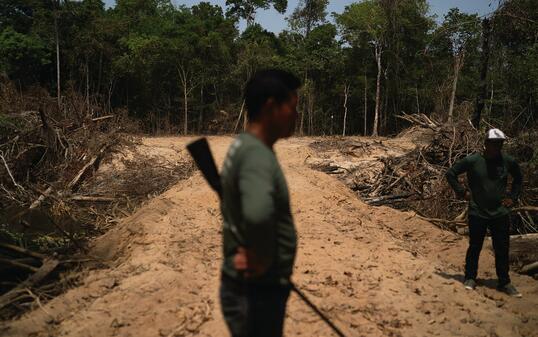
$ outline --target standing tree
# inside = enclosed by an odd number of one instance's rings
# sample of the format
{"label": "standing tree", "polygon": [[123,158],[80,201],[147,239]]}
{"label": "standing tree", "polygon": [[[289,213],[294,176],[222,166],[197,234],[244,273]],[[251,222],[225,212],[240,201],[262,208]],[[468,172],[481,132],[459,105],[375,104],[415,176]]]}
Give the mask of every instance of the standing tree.
{"label": "standing tree", "polygon": [[312,129],[312,124],[314,101],[314,94],[315,85],[310,78],[309,74],[312,55],[310,50],[307,47],[310,34],[313,29],[326,22],[328,0],[301,0],[291,15],[287,18],[291,31],[301,37],[297,40],[299,53],[298,57],[302,62],[301,72],[304,74],[304,85],[302,89],[302,100],[303,106],[299,128],[299,133],[304,135],[304,117],[308,115],[309,125],[309,133]]}
{"label": "standing tree", "polygon": [[293,12],[287,19],[290,27],[292,31],[300,33],[305,37],[308,37],[313,28],[314,28],[320,24],[325,23],[327,14],[326,11],[329,0],[301,0]]}
{"label": "standing tree", "polygon": [[377,68],[376,91],[376,102],[372,136],[378,136],[379,132],[379,122],[381,110],[381,79],[383,71],[382,62],[382,57],[386,41],[386,33],[388,29],[388,22],[383,10],[378,1],[372,0],[365,0],[364,2],[358,3],[354,3],[346,7],[344,12],[336,17],[337,21],[341,28],[342,34],[345,40],[351,45],[358,48],[368,45],[372,46],[374,53]]}
{"label": "standing tree", "polygon": [[268,9],[272,6],[277,12],[282,14],[286,12],[287,6],[287,0],[226,0],[226,5],[228,8],[227,14],[240,19],[245,19],[247,23],[247,27],[250,27],[255,21],[256,13],[258,9]]}
{"label": "standing tree", "polygon": [[448,121],[452,123],[458,81],[460,73],[465,61],[466,54],[472,47],[476,47],[479,34],[479,20],[476,14],[471,15],[462,13],[456,8],[452,8],[446,15],[442,26],[439,32],[444,32],[447,36],[450,44],[450,48],[453,58],[453,74],[452,89],[450,99],[450,104],[448,114]]}

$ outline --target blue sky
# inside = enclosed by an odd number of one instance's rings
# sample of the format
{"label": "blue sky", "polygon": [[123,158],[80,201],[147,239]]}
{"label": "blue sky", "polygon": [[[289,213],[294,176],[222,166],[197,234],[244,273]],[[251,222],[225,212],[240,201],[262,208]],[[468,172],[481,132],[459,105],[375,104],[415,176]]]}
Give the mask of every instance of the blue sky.
{"label": "blue sky", "polygon": [[[432,13],[438,15],[438,20],[442,18],[447,11],[451,8],[458,7],[462,12],[473,13],[477,13],[483,15],[491,12],[495,9],[498,2],[497,0],[428,0]],[[286,28],[287,23],[284,18],[297,6],[298,0],[288,0],[288,11],[285,15],[281,15],[273,10],[261,11],[257,14],[256,21],[269,30],[277,33]],[[331,0],[329,5],[328,12],[342,12],[347,5],[358,0]],[[171,0],[177,5],[183,5],[190,6],[199,3],[199,0]],[[213,4],[217,4],[224,7],[226,0],[206,0]],[[115,5],[115,0],[104,0],[108,7]],[[244,23],[241,23],[240,28],[243,28]]]}

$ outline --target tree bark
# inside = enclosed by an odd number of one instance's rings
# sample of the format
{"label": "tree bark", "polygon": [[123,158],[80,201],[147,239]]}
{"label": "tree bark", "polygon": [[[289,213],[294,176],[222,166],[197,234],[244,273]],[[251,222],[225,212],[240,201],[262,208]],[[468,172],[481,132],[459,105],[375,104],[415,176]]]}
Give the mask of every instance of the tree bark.
{"label": "tree bark", "polygon": [[188,97],[187,88],[188,87],[184,86],[183,95],[184,93],[184,135],[187,135],[188,131]]}
{"label": "tree bark", "polygon": [[365,72],[364,77],[365,82],[364,89],[364,136],[368,135],[367,134],[367,94],[367,77]]}
{"label": "tree bark", "polygon": [[418,85],[416,88],[416,98],[417,110],[417,114],[420,114],[420,105],[419,100]]}
{"label": "tree bark", "polygon": [[89,62],[89,58],[87,54],[86,56],[86,62],[85,66],[86,78],[86,99],[87,115],[91,117],[90,114],[90,85]]}
{"label": "tree bark", "polygon": [[346,136],[346,126],[347,120],[348,106],[347,106],[350,87],[350,85],[349,84],[345,84],[344,87],[344,112],[343,131],[343,136]]}
{"label": "tree bark", "polygon": [[314,130],[314,97],[311,91],[312,89],[313,88],[309,88],[308,95],[308,102],[309,122],[309,134],[313,136]]}
{"label": "tree bark", "polygon": [[448,114],[448,122],[453,122],[453,114],[455,102],[455,98],[456,94],[459,75],[461,69],[464,61],[465,53],[466,52],[462,51],[457,55],[456,55],[454,63],[454,76],[452,89],[449,109]]}
{"label": "tree bark", "polygon": [[482,47],[481,64],[480,83],[480,87],[479,92],[477,96],[474,114],[473,113],[472,122],[473,126],[478,129],[479,128],[482,112],[484,108],[487,94],[487,80],[489,57],[490,47],[489,49],[490,26],[489,19],[484,18],[483,23],[483,34]]}
{"label": "tree bark", "polygon": [[200,106],[201,104],[200,111],[199,120],[198,133],[202,133],[201,132],[203,125],[204,104],[204,82],[202,79],[202,83],[200,85]]}
{"label": "tree bark", "polygon": [[374,122],[372,136],[376,138],[379,134],[379,118],[380,114],[381,96],[381,80],[382,70],[381,57],[382,51],[381,47],[378,42],[375,47],[375,52],[377,67],[378,73],[377,71],[376,94],[376,105],[375,109]]}
{"label": "tree bark", "polygon": [[[61,109],[61,80],[60,59],[60,55],[59,36],[58,17],[58,13],[56,10],[53,14],[54,18],[55,37],[56,47],[56,59],[57,81],[57,99],[58,109]],[[58,8],[59,6],[59,0],[58,2]]]}
{"label": "tree bark", "polygon": [[194,87],[189,88],[189,78],[190,76],[189,71],[187,71],[181,64],[178,68],[178,72],[181,83],[183,90],[183,94],[184,102],[183,106],[184,114],[184,127],[183,134],[187,136],[188,130],[188,97],[190,92],[193,88]]}
{"label": "tree bark", "polygon": [[240,122],[244,112],[244,109],[245,101],[243,100],[240,111],[237,122],[236,123],[234,128],[233,133],[236,133]]}

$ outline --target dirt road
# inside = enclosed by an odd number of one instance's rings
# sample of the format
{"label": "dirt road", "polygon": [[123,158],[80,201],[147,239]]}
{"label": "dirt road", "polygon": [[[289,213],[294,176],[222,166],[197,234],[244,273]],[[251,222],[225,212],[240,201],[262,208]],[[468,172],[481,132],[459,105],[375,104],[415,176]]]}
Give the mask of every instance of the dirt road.
{"label": "dirt road", "polygon": [[[466,244],[466,239],[414,218],[413,214],[382,207],[371,207],[361,202],[341,183],[332,177],[310,169],[305,163],[306,157],[316,155],[308,146],[310,139],[294,139],[278,144],[277,150],[291,190],[292,205],[300,240],[294,280],[349,336],[538,336],[538,284],[531,278],[515,275],[513,281],[526,296],[522,299],[513,299],[495,292],[493,259],[489,249],[484,250],[481,261],[481,285],[476,292],[465,291],[461,284],[462,265]],[[218,303],[218,284],[220,257],[220,226],[218,201],[198,173],[149,202],[117,227],[95,241],[92,254],[107,261],[108,268],[86,272],[82,284],[23,317],[3,327],[2,336],[227,336]],[[290,303],[286,327],[286,336],[330,336],[331,332],[293,295]],[[181,149],[189,138],[154,138],[143,141],[148,149]],[[210,139],[217,161],[221,163],[231,138],[217,137]]]}

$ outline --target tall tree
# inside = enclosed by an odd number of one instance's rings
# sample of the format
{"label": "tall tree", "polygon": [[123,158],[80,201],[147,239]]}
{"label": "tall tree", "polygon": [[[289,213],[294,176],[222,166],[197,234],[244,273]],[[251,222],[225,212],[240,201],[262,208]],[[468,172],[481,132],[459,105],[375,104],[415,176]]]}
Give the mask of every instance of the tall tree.
{"label": "tall tree", "polygon": [[291,30],[301,33],[303,36],[307,37],[314,27],[326,22],[328,0],[300,0],[293,12],[287,19]]}
{"label": "tall tree", "polygon": [[260,9],[268,9],[272,7],[279,13],[284,14],[287,8],[287,0],[226,0],[226,5],[228,9],[227,13],[232,16],[237,18],[246,20],[247,26],[251,26],[255,21],[256,12]]}
{"label": "tall tree", "polygon": [[452,88],[450,98],[450,103],[447,117],[450,122],[453,121],[454,108],[457,88],[461,69],[464,65],[466,55],[472,48],[476,49],[479,33],[479,20],[476,14],[473,15],[462,13],[456,8],[452,8],[446,15],[439,32],[447,36],[450,44],[450,48],[453,58],[453,73]]}
{"label": "tall tree", "polygon": [[343,36],[347,42],[353,46],[363,46],[367,45],[371,46],[374,54],[377,69],[376,86],[376,102],[372,136],[378,136],[379,132],[379,122],[381,111],[381,82],[383,70],[382,58],[386,44],[386,34],[388,30],[388,21],[383,10],[378,1],[374,0],[366,0],[360,3],[354,3],[346,7],[343,13],[336,16],[337,21],[341,28]]}
{"label": "tall tree", "polygon": [[304,135],[304,124],[305,116],[308,116],[309,126],[309,133],[312,129],[312,122],[314,111],[314,107],[315,85],[309,75],[310,69],[310,63],[308,59],[311,58],[310,50],[308,50],[307,46],[310,35],[313,29],[326,22],[328,0],[301,0],[291,15],[287,19],[292,32],[298,34],[298,39],[294,42],[298,43],[298,49],[302,52],[300,58],[303,59],[301,72],[303,73],[304,83],[301,93],[302,112],[299,127],[299,133]]}

